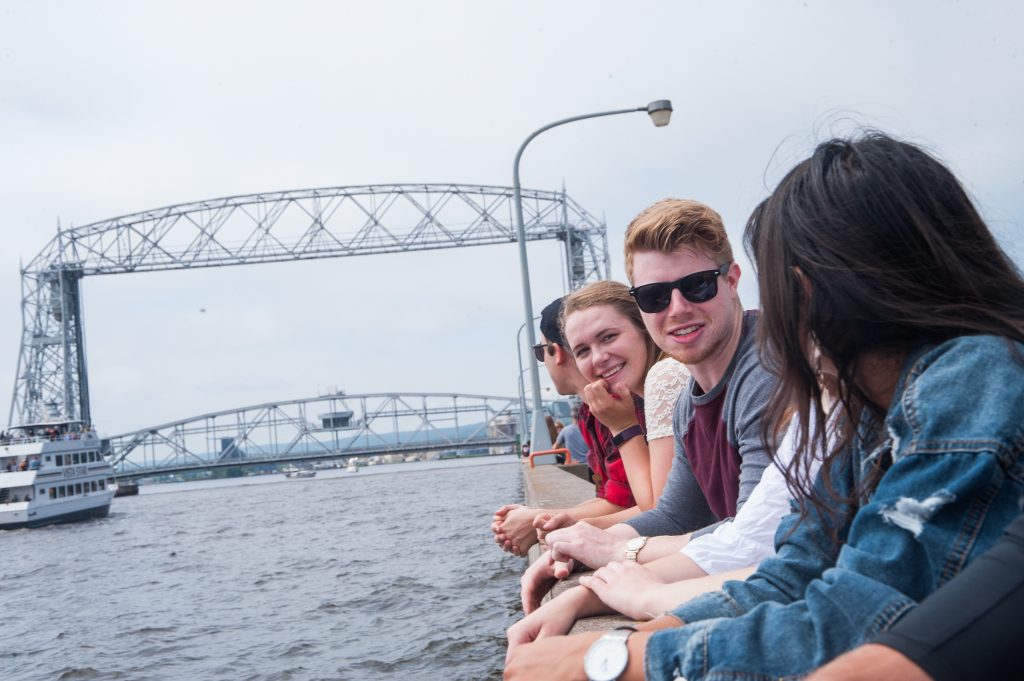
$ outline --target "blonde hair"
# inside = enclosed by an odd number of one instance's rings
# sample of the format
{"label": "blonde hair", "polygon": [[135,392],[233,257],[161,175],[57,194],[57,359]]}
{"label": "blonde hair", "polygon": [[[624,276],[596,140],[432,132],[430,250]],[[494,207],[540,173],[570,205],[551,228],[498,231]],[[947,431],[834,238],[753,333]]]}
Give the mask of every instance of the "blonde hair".
{"label": "blonde hair", "polygon": [[559,325],[564,339],[566,321],[572,313],[603,305],[609,306],[627,318],[640,332],[643,338],[647,352],[647,359],[644,375],[661,356],[661,351],[649,334],[644,324],[639,310],[626,285],[616,281],[602,280],[588,285],[572,293],[564,299],[559,319]]}
{"label": "blonde hair", "polygon": [[719,266],[732,261],[733,257],[730,243],[721,216],[709,206],[693,200],[683,199],[663,199],[646,208],[631,221],[625,233],[624,253],[627,276],[632,283],[633,277],[633,253],[637,251],[655,251],[663,253],[671,253],[682,247],[694,248],[708,257]]}

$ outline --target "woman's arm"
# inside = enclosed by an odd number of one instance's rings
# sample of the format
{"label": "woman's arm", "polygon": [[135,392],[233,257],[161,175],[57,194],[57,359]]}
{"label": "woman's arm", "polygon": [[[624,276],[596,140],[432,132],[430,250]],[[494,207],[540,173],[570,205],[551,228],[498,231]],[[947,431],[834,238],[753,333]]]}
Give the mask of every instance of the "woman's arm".
{"label": "woman's arm", "polygon": [[529,507],[516,504],[505,505],[497,510],[493,516],[491,529],[495,536],[495,542],[505,550],[521,556],[526,554],[527,550],[539,540],[535,521],[539,518],[546,519],[556,516],[564,518],[567,524],[572,524],[583,518],[599,517],[623,511],[622,507],[600,498],[593,498],[568,509],[549,509]]}
{"label": "woman's arm", "polygon": [[648,441],[652,489],[655,505],[664,490],[675,456],[674,437],[663,437]]}
{"label": "woman's arm", "polygon": [[[719,590],[726,581],[745,579],[756,571],[754,566],[715,575],[695,577],[668,582],[653,568],[658,562],[645,566],[630,562],[616,562],[598,570],[591,576],[585,575],[580,578],[580,584],[592,590],[606,605],[627,616],[637,620],[652,619],[658,614],[671,610],[700,595]],[[700,568],[689,560],[689,570],[700,573]],[[669,558],[687,561],[686,557],[679,554]]]}
{"label": "woman's arm", "polygon": [[[627,386],[620,384],[610,387],[606,380],[598,380],[586,386],[583,390],[583,398],[593,415],[615,436],[630,428],[639,424],[633,397]],[[655,500],[652,490],[649,452],[644,435],[636,435],[617,447],[618,452],[622,460],[629,486],[634,499],[641,510],[648,510],[654,506]]]}
{"label": "woman's arm", "polygon": [[[639,510],[644,511],[649,510],[654,507],[656,500],[652,486],[650,450],[647,443],[641,434],[630,439],[619,446],[618,450],[623,462],[630,488]],[[613,435],[617,435],[622,431],[608,426]]]}
{"label": "woman's arm", "polygon": [[673,427],[673,415],[678,398],[689,381],[690,374],[685,365],[671,358],[666,358],[653,365],[645,378],[643,397],[653,499],[656,504],[665,487],[675,455],[675,433]]}

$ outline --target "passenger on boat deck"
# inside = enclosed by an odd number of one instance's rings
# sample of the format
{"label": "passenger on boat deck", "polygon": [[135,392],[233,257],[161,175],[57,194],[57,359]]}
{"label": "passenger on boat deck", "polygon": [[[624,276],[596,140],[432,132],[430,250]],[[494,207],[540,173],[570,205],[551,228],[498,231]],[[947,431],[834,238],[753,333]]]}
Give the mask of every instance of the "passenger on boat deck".
{"label": "passenger on boat deck", "polygon": [[[858,139],[826,141],[788,174],[748,220],[745,240],[757,266],[762,313],[758,348],[780,379],[765,417],[765,444],[773,446],[791,409],[796,408],[798,448],[785,476],[799,506],[778,528],[778,556],[765,560],[748,580],[726,582],[721,592],[704,594],[669,613],[590,647],[602,635],[554,636],[517,647],[506,669],[506,679],[580,678],[610,658],[600,651],[611,649],[623,662],[618,679],[800,678],[844,652],[897,626],[918,604],[988,551],[1018,514],[1024,484],[1024,279],[993,237],[959,182],[944,166],[917,147],[871,132]],[[834,444],[829,445],[817,477],[808,474],[813,458],[804,444],[826,442],[826,420],[814,374],[812,347],[835,366],[838,379]],[[966,662],[971,678],[983,667]]]}
{"label": "passenger on boat deck", "polygon": [[[547,306],[541,314],[542,343],[535,348],[538,361],[543,361],[560,394],[579,393],[583,402],[576,420],[588,448],[588,462],[597,483],[597,498],[568,509],[548,509],[511,505],[502,506],[495,514],[492,525],[498,544],[521,555],[537,540],[537,528],[554,516],[576,520],[587,518],[597,524],[615,524],[619,512],[652,507],[661,491],[672,455],[670,433],[660,432],[647,443],[645,423],[649,419],[663,427],[671,418],[673,400],[654,402],[655,409],[645,414],[644,382],[659,353],[646,332],[624,284],[608,281],[595,283]],[[676,364],[663,374],[663,381],[676,383],[667,393],[676,394],[687,374],[685,367]]]}
{"label": "passenger on boat deck", "polygon": [[[762,365],[755,346],[757,312],[744,312],[738,296],[739,272],[721,216],[711,208],[694,200],[666,199],[646,208],[628,226],[625,239],[626,271],[635,286],[630,291],[648,332],[663,352],[688,366],[693,378],[676,401],[673,442],[675,450],[667,483],[655,508],[604,530],[583,523],[559,530],[565,524],[558,517],[542,528],[552,549],[529,567],[522,579],[523,610],[528,616],[558,579],[568,575],[572,565],[560,561],[573,558],[592,568],[627,559],[644,563],[670,556],[673,567],[663,578],[677,580],[748,568],[772,552],[771,527],[755,536],[745,531],[734,532],[734,560],[712,564],[709,554],[680,555],[691,539],[715,532],[719,523],[730,521],[747,502],[771,458],[762,438],[761,418],[777,381]],[[748,515],[778,519],[789,495],[777,486],[774,492],[758,495],[768,506]],[[537,619],[509,633],[528,639],[552,626]]]}

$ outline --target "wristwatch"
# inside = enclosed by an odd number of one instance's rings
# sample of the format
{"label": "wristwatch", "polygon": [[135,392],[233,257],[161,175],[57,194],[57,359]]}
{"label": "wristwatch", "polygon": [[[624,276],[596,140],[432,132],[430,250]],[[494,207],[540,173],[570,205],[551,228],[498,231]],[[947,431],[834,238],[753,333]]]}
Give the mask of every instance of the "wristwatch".
{"label": "wristwatch", "polygon": [[638,629],[628,626],[623,626],[608,632],[591,645],[584,658],[584,669],[589,681],[616,681],[625,670],[628,663],[628,649],[626,643],[629,636]]}
{"label": "wristwatch", "polygon": [[639,553],[645,546],[649,538],[644,536],[640,536],[629,539],[625,544],[625,561],[637,561],[637,557]]}
{"label": "wristwatch", "polygon": [[613,444],[616,448],[620,447],[629,440],[635,437],[645,435],[643,428],[639,424],[635,424],[628,427],[616,435],[612,437]]}

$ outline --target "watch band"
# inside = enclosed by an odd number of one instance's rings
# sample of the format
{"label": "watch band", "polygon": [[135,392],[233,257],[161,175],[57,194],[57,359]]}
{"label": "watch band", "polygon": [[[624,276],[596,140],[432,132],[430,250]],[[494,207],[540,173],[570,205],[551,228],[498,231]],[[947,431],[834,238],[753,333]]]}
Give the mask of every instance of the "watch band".
{"label": "watch band", "polygon": [[639,424],[635,424],[622,431],[618,434],[613,436],[612,440],[613,444],[616,448],[620,447],[627,441],[635,437],[645,435],[643,428]]}
{"label": "watch band", "polygon": [[646,545],[649,538],[645,536],[641,536],[632,539],[627,542],[625,552],[625,561],[637,561],[638,554]]}

